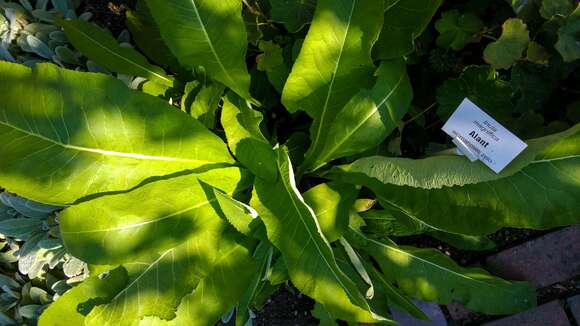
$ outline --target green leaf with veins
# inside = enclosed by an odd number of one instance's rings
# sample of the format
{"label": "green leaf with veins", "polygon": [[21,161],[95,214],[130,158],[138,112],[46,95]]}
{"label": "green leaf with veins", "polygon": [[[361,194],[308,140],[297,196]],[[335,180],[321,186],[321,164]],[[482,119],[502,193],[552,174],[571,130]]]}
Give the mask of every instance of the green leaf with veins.
{"label": "green leaf with veins", "polygon": [[471,13],[462,14],[456,10],[443,12],[442,17],[436,22],[435,27],[440,34],[437,39],[436,42],[439,47],[450,48],[457,51],[463,49],[468,43],[473,42],[474,34],[480,31],[483,26],[482,22],[478,17]]}
{"label": "green leaf with veins", "polygon": [[254,259],[249,253],[247,248],[237,244],[225,242],[220,248],[218,255],[211,265],[213,267],[207,270],[201,277],[200,281],[194,292],[184,297],[176,313],[176,317],[172,322],[176,325],[214,325],[219,319],[223,315],[235,307],[243,296],[245,292],[252,280],[256,264]]}
{"label": "green leaf with veins", "polygon": [[437,113],[441,120],[446,121],[466,97],[468,98],[500,122],[505,123],[511,119],[511,114],[513,105],[510,99],[512,90],[509,82],[502,80],[497,72],[492,68],[488,66],[469,66],[463,72],[458,79],[450,79],[444,82],[437,90],[437,102],[439,105]]}
{"label": "green leaf with veins", "polygon": [[386,280],[386,277],[375,268],[372,264],[366,263],[367,270],[368,270],[375,283],[375,287],[377,292],[376,300],[382,300],[384,297],[391,307],[402,310],[417,319],[428,321],[429,317],[420,309],[399,289]]}
{"label": "green leaf with veins", "polygon": [[422,249],[410,247],[400,247],[390,240],[380,242],[369,238],[351,228],[348,236],[350,242],[356,247],[370,254],[377,262],[388,280],[395,283],[402,291],[420,300],[433,301],[443,304],[450,304],[454,299],[464,304],[467,308],[493,315],[508,314],[532,308],[536,304],[534,287],[525,282],[509,282],[492,276],[482,268],[463,268],[439,251],[430,248]]}
{"label": "green leaf with veins", "polygon": [[[114,264],[132,261],[148,253],[166,251],[193,237],[210,232],[208,236],[217,234],[208,228],[221,219],[214,209],[218,205],[212,191],[203,182],[207,183],[229,194],[245,189],[248,185],[244,171],[238,168],[228,168],[211,170],[200,175],[192,174],[162,179],[145,185],[131,191],[97,198],[65,209],[60,217],[61,231],[65,246],[70,253],[86,262],[98,264]],[[214,239],[208,242],[220,240]]]}
{"label": "green leaf with veins", "polygon": [[345,320],[363,322],[371,322],[384,319],[368,311],[368,304],[355,285],[340,269],[337,264],[328,241],[322,233],[313,210],[306,203],[296,187],[293,170],[286,149],[277,149],[278,159],[277,164],[279,175],[276,182],[268,182],[259,178],[255,181],[255,195],[251,203],[258,211],[266,227],[269,241],[281,251],[293,284],[303,293],[313,298],[318,302],[324,305],[333,315]]}
{"label": "green leaf with veins", "polygon": [[361,214],[366,224],[361,229],[367,234],[377,239],[381,239],[392,236],[396,237],[422,234],[426,234],[432,237],[447,243],[456,248],[464,250],[489,250],[495,248],[495,243],[485,236],[471,236],[434,230],[419,220],[410,217],[399,210],[392,208],[387,205],[385,210],[372,210]]}
{"label": "green leaf with veins", "polygon": [[[162,319],[148,317],[146,321],[158,325],[189,325],[198,324],[192,321],[203,321],[199,325],[212,325],[237,302],[248,283],[254,263],[246,248],[236,244],[230,234],[222,233],[218,246],[208,247],[205,242],[208,238],[201,237],[192,239],[186,243],[156,257],[142,259],[123,265],[129,272],[129,281],[123,290],[118,293],[109,304],[98,306],[88,315],[85,325],[111,325],[131,326],[142,317],[154,316]],[[228,281],[234,277],[238,280],[233,285]],[[198,309],[206,309],[202,314]]]}
{"label": "green leaf with veins", "polygon": [[128,274],[128,282],[112,299],[109,303],[97,306],[86,318],[85,326],[108,325],[131,326],[134,321],[146,316],[157,316],[165,320],[173,319],[181,298],[188,294],[199,280],[195,275],[193,266],[199,260],[196,256],[206,254],[206,252],[198,251],[196,245],[197,241],[190,240],[184,244],[156,255],[140,258],[123,265]]}
{"label": "green leaf with veins", "polygon": [[160,30],[163,39],[184,68],[191,69],[201,66],[205,68],[209,76],[230,88],[246,100],[251,98],[249,91],[250,79],[245,62],[245,57],[248,44],[245,26],[242,16],[242,3],[237,0],[223,0],[219,1],[207,0],[145,0]]}
{"label": "green leaf with veins", "polygon": [[49,305],[47,309],[43,311],[38,321],[38,326],[55,326],[84,325],[85,318],[95,306],[109,302],[124,287],[127,282],[127,273],[121,266],[103,274],[94,275],[85,280],[80,284],[69,290],[57,300]]}
{"label": "green leaf with veins", "polygon": [[544,229],[578,223],[577,213],[580,203],[577,199],[580,194],[580,124],[564,132],[528,141],[528,148],[499,174],[495,174],[480,162],[472,163],[464,157],[444,155],[430,157],[420,160],[398,158],[374,157],[361,159],[350,165],[337,168],[329,175],[332,179],[366,186],[372,189],[383,206],[388,206],[424,223],[432,229],[467,235],[483,235],[492,233],[502,227],[510,227]]}
{"label": "green leaf with veins", "polygon": [[360,214],[366,225],[361,228],[365,231],[365,233],[371,234],[381,238],[387,236],[406,236],[422,234],[428,231],[429,229],[423,222],[410,218],[398,210],[392,209],[387,206],[387,208],[383,210],[372,210]]}
{"label": "green leaf with veins", "polygon": [[316,155],[325,143],[327,132],[338,112],[360,88],[370,87],[374,80],[373,76],[374,68],[370,55],[371,49],[378,36],[382,20],[383,5],[382,1],[362,2],[355,0],[319,0],[313,21],[295,63],[283,89],[282,102],[290,112],[305,111],[314,119],[311,130],[312,143],[301,169],[309,171]]}
{"label": "green leaf with veins", "polygon": [[539,11],[542,17],[549,20],[555,16],[564,17],[568,16],[574,10],[574,6],[571,0],[543,0]]}
{"label": "green leaf with veins", "polygon": [[257,211],[249,205],[245,204],[214,188],[213,189],[213,194],[214,194],[221,211],[229,223],[240,233],[248,237],[252,237],[256,231],[256,229],[260,224]]}
{"label": "green leaf with veins", "polygon": [[145,57],[132,48],[120,46],[114,37],[94,24],[81,20],[58,20],[58,24],[62,26],[67,38],[76,49],[91,60],[113,72],[134,76],[138,76],[150,79],[164,85],[173,86],[173,79],[167,76],[162,69],[149,63]]}
{"label": "green leaf with veins", "polygon": [[313,162],[310,169],[315,170],[328,162],[338,158],[363,152],[380,144],[399,124],[401,119],[407,112],[413,96],[412,88],[407,73],[405,64],[403,60],[395,60],[382,62],[376,73],[377,79],[375,86],[371,89],[364,89],[360,91],[340,110],[326,134],[324,145],[319,148],[319,153],[312,154]]}
{"label": "green leaf with veins", "polygon": [[392,59],[397,59],[413,52],[415,48],[414,42],[425,29],[442,3],[442,0],[399,0],[389,4],[385,11],[384,22],[380,36],[375,46],[373,53],[375,59],[385,60]]}
{"label": "green leaf with veins", "polygon": [[253,254],[254,259],[257,263],[252,275],[252,279],[249,286],[246,289],[238,304],[236,312],[236,326],[244,326],[249,319],[249,311],[254,308],[254,303],[260,289],[264,287],[267,281],[265,279],[267,271],[270,267],[271,262],[274,249],[273,246],[266,241],[261,241],[256,247]]}
{"label": "green leaf with veins", "polygon": [[80,198],[107,192],[126,191],[152,177],[167,175],[187,170],[202,172],[212,168],[228,166],[234,162],[221,139],[204,128],[200,123],[175,109],[162,100],[127,88],[122,82],[102,74],[77,72],[58,68],[49,64],[39,64],[33,69],[12,63],[0,62],[0,73],[3,77],[0,81],[0,102],[5,103],[0,108],[0,136],[11,141],[0,143],[0,184],[9,191],[39,202],[61,205],[69,204]]}
{"label": "green leaf with veins", "polygon": [[135,10],[127,10],[125,23],[139,49],[149,58],[156,63],[162,66],[170,68],[172,72],[177,72],[181,70],[179,63],[175,57],[171,52],[163,40],[149,8],[144,0],[137,1]]}
{"label": "green leaf with veins", "polygon": [[573,137],[580,127],[577,126],[565,132],[527,141],[528,147],[511,163],[501,173],[497,174],[481,163],[471,163],[462,156],[454,155],[454,151],[443,152],[438,155],[431,156],[421,159],[414,159],[378,156],[362,158],[349,165],[338,166],[327,175],[335,176],[334,172],[363,173],[383,183],[425,189],[439,189],[445,187],[461,186],[500,179],[517,173],[536,159],[542,152],[564,141],[569,137]]}
{"label": "green leaf with veins", "polygon": [[271,7],[271,16],[272,20],[282,23],[291,33],[295,33],[301,30],[303,26],[310,23],[314,14],[317,0],[269,0]]}
{"label": "green leaf with veins", "polygon": [[[368,301],[373,310],[386,315],[391,313],[391,307],[397,307],[406,311],[417,319],[428,320],[428,318],[399,290],[389,283],[375,268],[370,262],[368,255],[362,251],[353,249],[346,239],[342,238],[341,243],[347,242],[347,246],[351,248],[351,254],[361,255],[365,258],[357,263],[362,263],[362,266],[357,267],[346,251],[339,247],[335,247],[333,251],[339,266],[347,276],[354,280],[360,290],[366,292],[369,288],[369,282],[374,290],[374,296]],[[371,281],[363,280],[362,275],[357,270],[362,268],[370,274]],[[350,229],[346,232],[351,232]]]}
{"label": "green leaf with veins", "polygon": [[348,184],[336,183],[323,183],[310,189],[303,194],[305,203],[311,207],[315,214],[322,232],[329,242],[333,242],[339,239],[346,230],[349,219],[349,212],[359,191],[353,186]]}
{"label": "green leaf with veins", "polygon": [[580,38],[580,3],[576,8],[566,19],[563,26],[558,31],[558,41],[555,46],[557,50],[562,56],[565,62],[571,62],[580,59],[580,42],[578,41]]}
{"label": "green leaf with veins", "polygon": [[484,51],[484,60],[496,69],[507,69],[513,66],[518,60],[522,59],[523,54],[527,47],[530,41],[529,30],[528,32],[527,26],[521,19],[513,18],[508,20],[502,25],[503,30],[500,38],[496,41],[489,44]]}
{"label": "green leaf with veins", "polygon": [[202,123],[209,129],[214,129],[216,125],[216,119],[217,111],[221,99],[225,89],[223,85],[217,82],[209,82],[204,85],[201,85],[199,89],[196,93],[189,106],[188,111],[190,115]]}
{"label": "green leaf with veins", "polygon": [[231,150],[239,161],[258,177],[264,178],[270,180],[275,180],[277,176],[276,163],[276,156],[269,142],[263,135],[260,129],[260,124],[263,118],[261,113],[253,109],[249,103],[232,93],[223,98],[223,102],[221,122],[226,134],[227,139]]}

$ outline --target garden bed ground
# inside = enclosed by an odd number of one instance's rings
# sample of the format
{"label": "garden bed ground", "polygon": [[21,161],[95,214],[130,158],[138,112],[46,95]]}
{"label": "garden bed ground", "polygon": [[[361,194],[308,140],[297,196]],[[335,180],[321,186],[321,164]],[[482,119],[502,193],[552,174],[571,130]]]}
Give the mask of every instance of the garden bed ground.
{"label": "garden bed ground", "polygon": [[[580,295],[580,255],[570,253],[580,253],[580,227],[571,227],[564,230],[535,231],[512,229],[503,229],[490,237],[499,245],[496,250],[479,252],[458,250],[442,242],[426,236],[417,236],[400,239],[401,243],[422,247],[434,247],[448,255],[460,264],[466,266],[478,265],[490,266],[495,258],[500,270],[502,262],[510,259],[496,259],[500,256],[518,255],[520,251],[539,250],[535,261],[517,260],[521,265],[517,266],[509,265],[502,272],[507,273],[519,270],[529,270],[530,274],[550,272],[537,267],[544,264],[554,264],[553,268],[560,268],[568,272],[552,283],[537,285],[539,304],[550,304],[537,311],[555,319],[561,308],[566,319],[561,321],[562,325],[580,325],[580,320],[575,320],[574,316],[580,317],[579,304],[573,303],[580,301],[577,296]],[[257,314],[254,325],[314,325],[318,323],[309,311],[315,306],[312,300],[301,295],[289,288],[283,288],[272,296],[262,311]],[[95,15],[93,21],[117,34],[124,29],[124,12],[134,1],[122,1],[92,0],[82,2],[80,11],[91,11]],[[456,305],[442,308],[449,325],[472,325],[486,323],[498,318],[479,314],[473,314]],[[547,237],[561,234],[565,235],[550,245],[541,244]],[[525,318],[518,321],[508,321],[502,324],[524,323]],[[538,279],[549,276],[537,275]]]}

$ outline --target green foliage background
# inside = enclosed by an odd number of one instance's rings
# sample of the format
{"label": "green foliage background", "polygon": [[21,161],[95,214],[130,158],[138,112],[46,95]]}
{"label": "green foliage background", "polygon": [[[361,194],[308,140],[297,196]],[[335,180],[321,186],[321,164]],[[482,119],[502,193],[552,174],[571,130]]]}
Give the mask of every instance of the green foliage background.
{"label": "green foliage background", "polygon": [[[77,263],[78,285],[67,291],[48,290],[63,295],[52,304],[47,291],[21,297],[8,294],[2,316],[7,322],[49,325],[210,325],[237,306],[236,325],[244,325],[270,294],[287,281],[317,302],[314,314],[322,320],[391,324],[390,308],[397,307],[422,320],[427,317],[412,303],[411,298],[447,304],[456,299],[474,311],[495,315],[515,313],[535,306],[535,293],[530,284],[499,279],[480,268],[463,268],[439,251],[397,245],[399,236],[425,233],[463,249],[484,250],[494,246],[486,236],[504,227],[544,229],[577,223],[580,193],[579,72],[580,6],[569,0],[504,1],[372,0],[265,1],[214,0],[140,0],[127,15],[127,31],[114,36],[90,21],[90,15],[76,16],[74,1],[0,2],[0,57],[0,137],[0,184],[6,196],[31,203],[12,206],[41,205],[12,195],[51,205],[39,221],[18,213],[2,214],[0,232],[16,244],[43,241],[35,252],[35,276],[49,275],[56,266]],[[456,154],[440,127],[466,96],[528,143],[528,148],[499,175]],[[6,289],[20,288],[23,282],[5,278]],[[51,227],[51,234],[37,230],[42,224]],[[62,261],[49,259],[62,251]]]}

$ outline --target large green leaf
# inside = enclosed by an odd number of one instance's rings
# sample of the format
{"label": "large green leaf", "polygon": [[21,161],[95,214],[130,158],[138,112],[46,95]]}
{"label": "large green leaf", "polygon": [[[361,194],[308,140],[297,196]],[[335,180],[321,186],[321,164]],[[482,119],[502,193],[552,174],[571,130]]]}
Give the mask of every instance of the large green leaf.
{"label": "large green leaf", "polygon": [[396,1],[388,1],[381,33],[376,45],[374,55],[378,59],[384,60],[400,58],[414,51],[414,40],[420,35],[430,22],[437,10],[442,4],[443,0],[400,0]]}
{"label": "large green leaf", "polygon": [[132,189],[147,178],[189,170],[201,171],[233,162],[224,143],[195,120],[176,110],[160,99],[138,92],[129,90],[122,82],[102,74],[84,73],[61,69],[49,64],[40,64],[33,70],[24,66],[4,62],[0,64],[0,135],[8,141],[0,143],[0,184],[9,191],[40,202],[56,204],[69,204],[82,197],[99,193]]}
{"label": "large green leaf", "polygon": [[55,326],[84,325],[85,316],[88,315],[94,306],[108,302],[120,291],[127,282],[127,274],[125,270],[120,267],[104,274],[94,275],[85,280],[80,284],[68,291],[51,304],[43,312],[38,321],[38,326]]}
{"label": "large green leaf", "polygon": [[384,275],[379,272],[375,267],[368,263],[367,262],[366,266],[372,276],[371,276],[376,285],[377,293],[377,300],[385,299],[394,308],[400,309],[408,313],[415,318],[422,320],[429,320],[428,316],[420,309],[399,289],[387,281]]}
{"label": "large green leaf", "polygon": [[566,62],[571,62],[580,59],[580,45],[578,41],[580,37],[580,4],[578,4],[576,8],[566,19],[563,26],[558,30],[558,41],[555,45],[555,47],[562,56]]}
{"label": "large green leaf", "polygon": [[316,4],[316,0],[302,0],[298,1],[288,0],[269,0],[271,7],[271,18],[275,21],[280,22],[291,32],[298,32],[301,28],[312,20]]}
{"label": "large green leaf", "polygon": [[253,256],[257,263],[253,272],[252,280],[239,301],[236,313],[236,326],[245,326],[250,316],[250,311],[254,306],[254,302],[260,290],[265,284],[265,277],[271,264],[274,247],[267,242],[264,241],[259,243],[254,251]]}
{"label": "large green leaf", "polygon": [[[221,220],[213,208],[217,203],[213,191],[198,179],[198,175],[192,174],[153,182],[129,192],[102,197],[73,206],[64,210],[61,216],[61,232],[65,245],[71,254],[87,262],[98,264],[109,264],[126,262],[148,253],[152,250],[159,252],[170,249],[192,237],[208,231],[212,221]],[[229,194],[244,188],[243,171],[237,168],[212,169],[201,176],[205,182]]]}
{"label": "large green leaf", "polygon": [[405,63],[401,60],[383,62],[377,71],[378,80],[372,89],[363,89],[348,102],[338,113],[334,121],[327,132],[324,145],[313,156],[312,170],[316,169],[330,161],[342,157],[362,152],[380,144],[395,129],[406,112],[412,99],[413,91],[406,70]]}
{"label": "large green leaf", "polygon": [[382,20],[383,5],[382,1],[363,2],[356,0],[319,0],[317,6],[314,18],[300,52],[284,87],[282,95],[282,102],[291,113],[300,110],[306,111],[314,120],[311,131],[312,144],[303,165],[307,168],[312,164],[312,156],[318,153],[324,144],[327,132],[339,110],[362,88],[371,86],[374,79],[372,75],[375,69],[371,60],[370,51],[378,36]]}
{"label": "large green leaf", "polygon": [[240,245],[235,244],[233,245],[222,245],[218,258],[212,263],[212,269],[204,274],[200,282],[193,293],[184,297],[177,312],[177,316],[173,322],[176,325],[214,325],[222,315],[233,309],[243,296],[251,282],[255,271],[256,264],[253,258],[248,252],[248,250]]}
{"label": "large green leaf", "polygon": [[263,135],[260,129],[260,124],[263,118],[263,114],[251,108],[250,104],[233,94],[228,94],[223,100],[223,104],[221,122],[226,134],[229,146],[231,150],[240,162],[258,176],[270,180],[275,180],[277,175],[276,162],[276,156],[269,142]]}
{"label": "large green leaf", "polygon": [[480,162],[472,163],[463,157],[444,155],[419,160],[379,157],[364,158],[348,166],[340,167],[341,172],[331,173],[333,179],[366,185],[373,190],[382,204],[398,210],[413,219],[417,219],[434,229],[470,235],[484,235],[506,226],[542,229],[577,223],[579,219],[578,215],[580,190],[580,124],[565,132],[529,141],[527,149],[500,174],[494,174]]}
{"label": "large green leaf", "polygon": [[126,25],[140,50],[156,63],[169,68],[174,72],[178,72],[181,68],[178,61],[173,55],[163,40],[145,0],[138,0],[134,11],[130,10],[126,10]]}
{"label": "large green leaf", "polygon": [[[368,255],[364,254],[362,258],[360,253],[355,250],[345,238],[341,238],[340,241],[345,250],[341,250],[340,247],[335,247],[333,251],[335,255],[338,265],[347,276],[354,280],[358,287],[362,291],[367,291],[367,295],[372,294],[372,298],[369,299],[370,306],[376,311],[381,314],[387,315],[391,313],[390,310],[394,307],[407,311],[416,318],[427,320],[427,317],[399,290],[388,282],[376,269],[370,261]],[[369,293],[372,288],[373,293]],[[347,232],[352,232],[348,229]],[[355,256],[354,260],[351,258]]]}
{"label": "large green leaf", "polygon": [[[229,294],[239,297],[247,284],[244,280],[248,278],[253,262],[246,249],[236,244],[228,234],[219,232],[195,237],[183,244],[157,255],[140,259],[123,265],[128,271],[129,281],[121,291],[107,304],[96,307],[87,317],[85,325],[117,325],[128,326],[140,318],[146,316],[157,316],[175,325],[182,325],[184,320],[191,318],[195,320],[204,316],[194,311],[198,309],[209,309],[211,303],[220,303],[220,298],[209,298],[212,289],[221,290],[224,299]],[[230,284],[223,269],[236,267],[241,278]],[[223,230],[223,222],[216,218],[214,226]],[[196,301],[197,309],[192,309],[191,297]],[[199,296],[205,301],[203,305],[198,301]],[[207,314],[204,318],[211,318],[212,314]],[[221,241],[215,241],[216,235]],[[211,323],[199,323],[203,325]]]}
{"label": "large green leaf", "polygon": [[364,232],[375,237],[382,238],[388,236],[397,236],[395,237],[415,235],[424,233],[428,231],[430,228],[420,221],[410,218],[403,213],[395,209],[391,209],[388,207],[383,210],[370,210],[360,214],[360,217],[364,219],[365,225],[361,227]]}
{"label": "large green leaf", "polygon": [[204,254],[195,245],[194,241],[189,241],[184,244],[166,251],[160,254],[136,259],[132,262],[123,265],[128,275],[128,281],[118,293],[108,303],[95,307],[86,318],[85,325],[117,325],[128,326],[143,316],[158,316],[164,319],[171,319],[175,317],[175,311],[181,299],[191,291],[195,283],[199,280],[193,276],[193,264],[197,263],[196,256]]}
{"label": "large green leaf", "polygon": [[146,0],[146,1],[166,43],[184,68],[192,69],[202,65],[211,77],[227,86],[244,98],[249,99],[250,76],[247,71],[245,60],[247,45],[247,37],[244,23],[242,17],[242,3],[238,0]]}
{"label": "large green leaf", "polygon": [[173,82],[172,78],[168,77],[162,69],[149,63],[145,57],[132,48],[124,47],[120,46],[114,37],[94,24],[81,20],[59,20],[59,23],[63,28],[67,38],[75,48],[90,59],[105,67],[113,72],[136,76],[144,77],[162,84],[172,86]]}
{"label": "large green leaf", "polygon": [[385,210],[371,210],[360,215],[364,218],[365,224],[361,229],[379,239],[392,236],[406,236],[420,234],[426,234],[432,237],[445,242],[456,248],[464,250],[489,250],[495,248],[495,243],[486,236],[471,236],[434,230],[419,220],[412,218],[399,210],[387,207]]}
{"label": "large green leaf", "polygon": [[333,182],[321,184],[310,189],[304,193],[303,197],[307,205],[311,207],[314,212],[322,232],[329,242],[333,242],[339,239],[346,230],[349,219],[349,211],[355,201],[358,191],[354,186],[347,184]]}
{"label": "large green leaf", "polygon": [[281,251],[293,284],[303,293],[313,298],[322,304],[334,315],[347,320],[365,322],[376,321],[376,316],[367,310],[368,305],[354,284],[339,268],[336,262],[329,243],[322,233],[313,211],[304,201],[297,189],[291,164],[287,152],[283,149],[278,149],[278,164],[279,176],[275,183],[260,179],[255,180],[255,195],[252,199],[252,206],[257,209],[266,227],[269,240]]}
{"label": "large green leaf", "polygon": [[401,290],[421,300],[434,301],[444,304],[449,304],[453,300],[461,301],[468,308],[488,314],[509,314],[525,310],[535,306],[535,292],[532,286],[524,282],[509,282],[492,276],[481,268],[462,268],[445,255],[434,249],[423,249],[408,247],[400,247],[390,240],[384,243],[368,238],[351,228],[349,235],[352,244],[370,254],[377,262],[389,280],[396,283]]}

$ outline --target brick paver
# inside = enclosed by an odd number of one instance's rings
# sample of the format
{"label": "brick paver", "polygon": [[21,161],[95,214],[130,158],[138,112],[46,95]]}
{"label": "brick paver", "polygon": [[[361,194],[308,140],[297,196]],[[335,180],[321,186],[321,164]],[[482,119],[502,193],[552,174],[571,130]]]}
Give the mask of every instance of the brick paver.
{"label": "brick paver", "polygon": [[435,303],[413,300],[417,307],[421,309],[430,319],[430,322],[418,320],[411,316],[403,312],[392,309],[393,318],[402,326],[448,326],[444,315],[439,305]]}
{"label": "brick paver", "polygon": [[571,325],[563,308],[561,303],[558,301],[553,301],[531,310],[494,321],[483,325],[484,326],[560,326],[569,326]]}
{"label": "brick paver", "polygon": [[494,274],[507,279],[530,281],[535,287],[540,288],[547,286],[560,281],[564,281],[580,274],[580,225],[576,225],[554,232],[512,248],[506,250],[491,256],[487,258],[485,267]]}
{"label": "brick paver", "polygon": [[580,325],[580,295],[577,295],[567,300],[569,307],[570,310],[576,321],[576,325]]}

